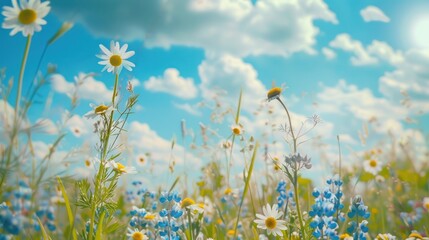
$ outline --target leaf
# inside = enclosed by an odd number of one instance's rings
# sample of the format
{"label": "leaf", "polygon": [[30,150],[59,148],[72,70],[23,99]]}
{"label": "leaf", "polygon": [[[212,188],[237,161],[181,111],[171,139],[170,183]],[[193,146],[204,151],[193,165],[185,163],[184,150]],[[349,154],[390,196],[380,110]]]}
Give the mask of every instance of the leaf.
{"label": "leaf", "polygon": [[57,180],[59,185],[65,202],[67,213],[71,231],[72,232],[73,240],[77,240],[77,237],[76,232],[74,228],[74,217],[71,208],[67,193],[63,184],[60,177],[57,176]]}
{"label": "leaf", "polygon": [[51,239],[47,233],[43,225],[43,224],[40,219],[36,216],[38,222],[41,228],[42,235],[44,240],[51,240]]}

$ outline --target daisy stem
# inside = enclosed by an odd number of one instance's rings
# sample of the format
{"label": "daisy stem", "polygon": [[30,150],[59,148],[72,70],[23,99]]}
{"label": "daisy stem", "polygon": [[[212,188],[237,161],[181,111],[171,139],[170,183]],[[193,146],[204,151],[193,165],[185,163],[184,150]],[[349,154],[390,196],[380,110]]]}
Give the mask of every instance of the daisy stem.
{"label": "daisy stem", "polygon": [[20,102],[21,99],[22,85],[25,69],[26,64],[30,47],[32,35],[28,35],[26,44],[22,61],[21,66],[18,82],[18,86],[16,99],[15,104],[15,124],[19,123],[18,122],[18,118]]}
{"label": "daisy stem", "polygon": [[[15,105],[14,119],[10,145],[7,149],[7,153],[6,164],[5,169],[9,169],[9,166],[11,162],[12,155],[13,145],[18,145],[18,139],[17,137],[19,129],[20,122],[19,115],[19,108],[21,97],[23,77],[24,77],[25,68],[26,64],[31,43],[31,41],[32,35],[28,35],[26,44],[20,70],[18,82],[18,86],[16,98]],[[1,174],[0,187],[2,190],[0,190],[0,194],[2,194],[3,190],[3,184],[5,183],[6,172]]]}

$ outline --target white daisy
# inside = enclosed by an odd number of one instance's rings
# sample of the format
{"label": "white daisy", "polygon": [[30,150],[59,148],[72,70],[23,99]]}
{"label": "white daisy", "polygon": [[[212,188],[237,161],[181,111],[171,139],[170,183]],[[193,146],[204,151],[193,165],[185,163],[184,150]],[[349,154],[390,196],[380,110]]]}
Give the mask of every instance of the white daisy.
{"label": "white daisy", "polygon": [[424,197],[423,200],[423,206],[428,212],[429,210],[429,197]]}
{"label": "white daisy", "polygon": [[137,172],[135,167],[125,166],[123,164],[116,162],[113,160],[112,160],[108,162],[107,166],[113,167],[115,170],[121,173],[134,174],[138,173]]}
{"label": "white daisy", "polygon": [[258,228],[263,229],[267,229],[269,235],[273,234],[275,236],[283,236],[282,230],[286,230],[287,229],[285,225],[286,224],[285,220],[281,220],[279,219],[283,214],[283,212],[278,210],[277,204],[273,205],[272,209],[268,203],[267,205],[263,207],[263,211],[264,215],[260,214],[256,214],[256,215],[259,219],[254,220],[254,221],[257,225]]}
{"label": "white daisy", "polygon": [[243,133],[243,129],[241,125],[237,124],[235,124],[231,126],[231,130],[234,135],[241,135]]}
{"label": "white daisy", "polygon": [[103,60],[98,62],[101,65],[105,65],[102,71],[104,71],[107,69],[108,72],[112,72],[115,74],[119,74],[124,66],[128,71],[132,71],[131,67],[135,67],[135,64],[125,59],[127,59],[136,53],[133,51],[126,52],[127,48],[128,48],[128,44],[124,44],[121,48],[118,42],[111,41],[110,50],[101,44],[99,45],[103,53],[96,56]]}
{"label": "white daisy", "polygon": [[376,159],[373,158],[373,159],[366,160],[364,163],[364,169],[365,171],[370,173],[374,175],[376,175],[381,171],[382,167],[381,163]]}
{"label": "white daisy", "polygon": [[113,111],[116,110],[111,106],[107,106],[103,104],[97,105],[95,105],[91,103],[90,106],[90,107],[94,109],[88,112],[84,115],[86,118],[90,118],[92,119],[98,116],[103,115],[109,114]]}
{"label": "white daisy", "polygon": [[17,0],[12,0],[12,7],[8,6],[4,6],[2,14],[6,17],[1,27],[8,29],[12,29],[10,35],[12,36],[19,32],[22,32],[23,36],[33,35],[35,31],[36,32],[41,31],[41,25],[45,25],[47,22],[43,18],[48,14],[50,10],[49,1],[42,2],[39,0],[20,0],[19,6]]}
{"label": "white daisy", "polygon": [[137,228],[133,229],[135,230],[128,228],[128,231],[127,235],[129,238],[127,239],[134,240],[145,240],[149,239],[146,235],[146,231],[144,230],[138,230]]}

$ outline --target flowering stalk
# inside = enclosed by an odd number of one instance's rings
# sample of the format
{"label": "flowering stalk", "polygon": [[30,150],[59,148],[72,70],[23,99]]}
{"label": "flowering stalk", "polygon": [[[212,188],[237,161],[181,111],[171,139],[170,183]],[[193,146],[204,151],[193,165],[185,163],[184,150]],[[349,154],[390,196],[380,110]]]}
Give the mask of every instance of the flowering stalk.
{"label": "flowering stalk", "polygon": [[[102,175],[104,175],[105,168],[107,163],[106,156],[108,152],[109,144],[109,140],[113,123],[113,119],[114,111],[111,111],[109,121],[106,129],[107,131],[102,140],[103,140],[102,152],[101,156],[100,161],[98,172],[96,176],[95,185],[94,197],[102,195],[99,193],[102,182]],[[95,218],[96,209],[97,201],[93,200],[91,203],[91,211],[90,228],[88,238],[91,239],[93,238]],[[115,104],[115,99],[117,91],[118,79],[119,74],[117,72],[115,75],[115,80],[113,92],[112,97],[112,108]],[[118,175],[116,173],[115,176],[112,180],[111,185],[112,185]]]}
{"label": "flowering stalk", "polygon": [[[293,177],[292,182],[294,189],[294,195],[298,217],[299,222],[302,235],[305,240],[305,231],[300,208],[298,190],[298,166],[297,162],[295,162],[293,170]],[[288,118],[289,126],[293,142],[293,155],[295,155],[297,151],[297,139],[294,134],[290,114],[286,106],[280,98],[279,96],[277,99],[281,104],[285,110]]]}

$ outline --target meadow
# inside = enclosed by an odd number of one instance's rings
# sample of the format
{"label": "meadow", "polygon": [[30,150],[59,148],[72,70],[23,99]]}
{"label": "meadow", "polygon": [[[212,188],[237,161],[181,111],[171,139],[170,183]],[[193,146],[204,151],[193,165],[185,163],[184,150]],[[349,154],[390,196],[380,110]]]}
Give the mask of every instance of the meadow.
{"label": "meadow", "polygon": [[[413,141],[401,142],[386,135],[386,141],[391,143],[390,147],[367,145],[364,153],[356,154],[357,164],[343,164],[341,138],[337,137],[338,153],[330,172],[324,172],[318,181],[304,177],[306,170],[316,167],[310,156],[301,150],[303,145],[308,144],[306,137],[312,130],[319,127],[320,119],[316,115],[299,124],[287,107],[287,95],[282,87],[274,86],[263,96],[269,106],[276,106],[277,114],[283,115],[284,125],[274,127],[267,123],[267,129],[282,133],[286,152],[275,158],[269,152],[270,141],[258,139],[246,133],[246,126],[241,120],[242,95],[237,95],[236,105],[213,109],[213,116],[222,116],[235,123],[216,134],[201,126],[200,141],[193,143],[187,151],[204,153],[203,158],[207,160],[202,168],[197,170],[198,179],[188,178],[186,174],[180,174],[169,183],[167,188],[138,180],[139,171],[133,166],[128,166],[121,136],[127,134],[128,120],[139,100],[131,82],[123,81],[120,74],[135,67],[131,58],[135,54],[126,44],[113,41],[110,46],[100,45],[98,61],[111,76],[114,86],[110,102],[96,103],[89,108],[85,117],[93,121],[93,134],[98,142],[92,147],[96,153],[80,159],[90,170],[90,175],[83,178],[74,177],[73,168],[67,163],[62,171],[56,172],[50,166],[67,134],[65,123],[71,116],[64,116],[58,125],[61,130],[50,142],[46,155],[40,156],[35,153],[35,137],[47,127],[43,121],[31,121],[29,114],[41,89],[48,84],[51,76],[57,73],[55,66],[48,66],[46,71],[37,73],[29,92],[22,89],[24,79],[31,78],[31,73],[26,72],[26,65],[40,65],[40,62],[27,62],[32,36],[40,31],[50,8],[46,2],[23,0],[24,4],[13,1],[14,5],[3,7],[4,21],[2,27],[11,30],[11,34],[22,33],[27,40],[24,50],[19,74],[3,68],[0,73],[2,100],[0,157],[0,239],[134,239],[185,239],[192,240],[215,239],[374,239],[429,239],[429,162],[416,162]],[[44,46],[31,46],[45,49],[60,39],[73,25],[65,22]],[[68,111],[72,112],[79,103],[78,95],[74,93]],[[75,84],[75,92],[88,76],[80,76]],[[179,170],[173,161],[167,167],[171,173]],[[243,163],[238,171],[231,168],[233,161]],[[186,135],[186,126],[182,122],[182,138]],[[227,132],[220,141],[214,138]],[[263,165],[263,170],[254,167]],[[119,94],[119,88],[126,89]],[[176,146],[172,140],[171,149]]]}

